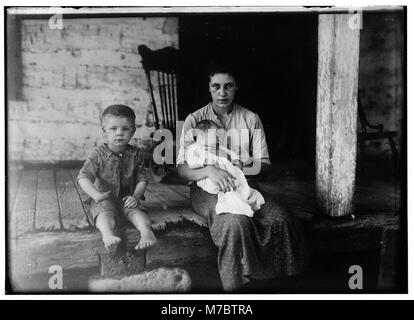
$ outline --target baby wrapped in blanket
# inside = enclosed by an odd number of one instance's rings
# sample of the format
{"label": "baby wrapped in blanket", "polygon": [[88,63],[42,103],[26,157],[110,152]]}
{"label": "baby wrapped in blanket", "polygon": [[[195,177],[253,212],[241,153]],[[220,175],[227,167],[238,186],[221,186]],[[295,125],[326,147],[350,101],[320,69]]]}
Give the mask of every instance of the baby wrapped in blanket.
{"label": "baby wrapped in blanket", "polygon": [[208,193],[214,194],[218,194],[216,209],[217,214],[225,213],[240,214],[252,217],[255,211],[259,210],[265,201],[262,195],[256,190],[250,187],[242,170],[232,163],[239,162],[239,157],[232,151],[221,145],[217,146],[218,141],[217,132],[218,127],[212,120],[205,120],[198,122],[195,128],[195,135],[196,141],[187,147],[185,155],[185,159],[191,169],[201,168],[207,165],[213,165],[221,169],[225,170],[236,178],[236,190],[227,192],[221,192],[219,187],[208,178],[197,181],[197,185]]}

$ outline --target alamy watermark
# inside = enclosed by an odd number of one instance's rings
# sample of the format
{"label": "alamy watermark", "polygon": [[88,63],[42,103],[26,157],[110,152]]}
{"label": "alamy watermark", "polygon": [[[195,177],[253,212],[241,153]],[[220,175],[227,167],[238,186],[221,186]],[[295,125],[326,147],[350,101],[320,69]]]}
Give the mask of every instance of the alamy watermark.
{"label": "alamy watermark", "polygon": [[352,14],[349,19],[348,21],[348,25],[350,29],[354,30],[359,29],[360,31],[363,27],[363,17],[362,8],[353,8],[348,10],[349,13]]}
{"label": "alamy watermark", "polygon": [[[262,129],[256,129],[250,130],[246,128],[239,129],[233,128],[229,130],[219,129],[207,129],[210,131],[215,131],[220,145],[227,147],[237,154],[242,163],[247,165],[243,169],[247,175],[256,175],[260,173],[261,167],[261,161],[254,161],[254,159],[262,159],[262,142],[265,138],[264,133]],[[159,165],[166,164],[174,164],[174,136],[172,132],[166,128],[162,128],[155,131],[153,135],[153,140],[159,143],[153,148],[153,162]],[[195,137],[199,129],[190,129],[185,132],[185,136],[181,137],[184,121],[177,121],[176,126],[175,152],[178,158],[180,151],[180,147],[184,148],[182,156],[185,156],[185,150],[188,145],[195,141]],[[245,150],[247,145],[251,150]]]}
{"label": "alamy watermark", "polygon": [[49,13],[53,14],[51,18],[49,18],[48,24],[49,28],[55,30],[53,29],[62,30],[63,28],[63,9],[60,7],[53,7],[49,8]]}
{"label": "alamy watermark", "polygon": [[348,273],[353,275],[349,278],[348,283],[349,289],[354,290],[359,289],[357,290],[362,290],[363,288],[363,270],[361,266],[359,265],[353,265],[349,267]]}
{"label": "alamy watermark", "polygon": [[60,289],[59,290],[63,289],[63,270],[61,266],[59,265],[51,265],[48,270],[49,274],[52,274],[48,282],[49,289],[54,290]]}

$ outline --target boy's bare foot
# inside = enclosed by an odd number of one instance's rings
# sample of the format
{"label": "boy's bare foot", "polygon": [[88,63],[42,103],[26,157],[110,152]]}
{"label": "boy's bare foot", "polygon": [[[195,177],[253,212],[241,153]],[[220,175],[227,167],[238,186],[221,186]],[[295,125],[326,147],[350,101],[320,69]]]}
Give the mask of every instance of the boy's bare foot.
{"label": "boy's bare foot", "polygon": [[113,235],[103,236],[103,241],[106,249],[110,252],[111,252],[115,251],[117,247],[121,240],[119,237]]}
{"label": "boy's bare foot", "polygon": [[148,248],[154,245],[157,241],[157,240],[154,234],[150,229],[149,231],[145,232],[141,232],[141,236],[140,240],[136,246],[135,247],[136,250],[140,250]]}

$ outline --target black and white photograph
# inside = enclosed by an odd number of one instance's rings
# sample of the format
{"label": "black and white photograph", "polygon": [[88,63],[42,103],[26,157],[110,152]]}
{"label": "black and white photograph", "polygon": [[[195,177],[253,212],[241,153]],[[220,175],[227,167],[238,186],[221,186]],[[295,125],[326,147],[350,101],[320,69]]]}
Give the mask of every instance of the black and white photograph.
{"label": "black and white photograph", "polygon": [[118,6],[115,1],[112,6],[13,6],[3,7],[4,22],[5,158],[5,209],[6,295],[31,294],[143,295],[150,294],[198,295],[305,294],[408,294],[407,149],[407,7],[403,5],[335,6],[144,6]]}

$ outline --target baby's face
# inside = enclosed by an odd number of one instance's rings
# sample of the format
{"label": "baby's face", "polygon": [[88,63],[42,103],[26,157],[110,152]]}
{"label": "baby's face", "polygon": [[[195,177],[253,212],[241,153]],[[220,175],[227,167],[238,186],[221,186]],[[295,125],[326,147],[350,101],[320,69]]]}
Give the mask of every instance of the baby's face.
{"label": "baby's face", "polygon": [[196,143],[207,147],[216,147],[216,145],[218,141],[217,130],[215,129],[209,129],[206,131],[199,131],[197,135],[197,138]]}
{"label": "baby's face", "polygon": [[122,117],[107,115],[103,120],[103,130],[107,139],[109,145],[111,149],[121,149],[125,147],[129,142],[133,136],[135,131],[135,127],[131,120],[126,117]]}

